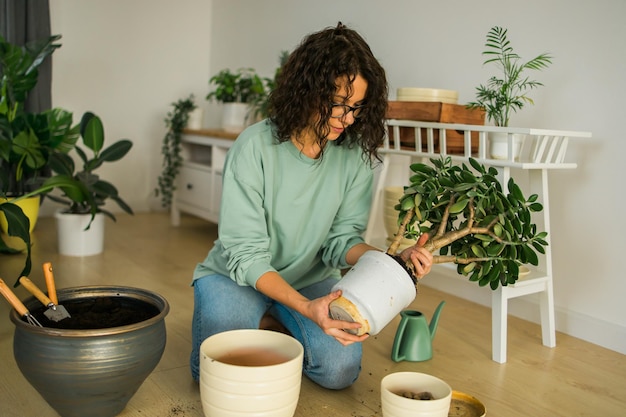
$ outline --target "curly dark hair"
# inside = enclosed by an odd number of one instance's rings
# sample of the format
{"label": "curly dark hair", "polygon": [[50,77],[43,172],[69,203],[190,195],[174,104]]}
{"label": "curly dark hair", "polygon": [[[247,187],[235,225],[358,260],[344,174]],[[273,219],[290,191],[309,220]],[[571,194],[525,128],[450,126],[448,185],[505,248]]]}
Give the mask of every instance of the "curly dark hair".
{"label": "curly dark hair", "polygon": [[277,85],[270,95],[268,113],[279,142],[289,141],[292,136],[298,137],[306,128],[310,127],[311,120],[317,120],[314,127],[321,149],[324,147],[329,130],[327,123],[331,115],[331,104],[336,94],[338,77],[346,77],[348,81],[347,90],[348,94],[352,94],[352,84],[357,75],[361,75],[368,83],[362,114],[342,135],[336,142],[337,145],[360,146],[365,156],[372,162],[380,159],[377,151],[383,142],[385,133],[385,124],[384,119],[387,108],[388,87],[385,72],[366,42],[358,33],[339,22],[336,27],[330,27],[307,36],[291,54],[283,66],[277,78]]}

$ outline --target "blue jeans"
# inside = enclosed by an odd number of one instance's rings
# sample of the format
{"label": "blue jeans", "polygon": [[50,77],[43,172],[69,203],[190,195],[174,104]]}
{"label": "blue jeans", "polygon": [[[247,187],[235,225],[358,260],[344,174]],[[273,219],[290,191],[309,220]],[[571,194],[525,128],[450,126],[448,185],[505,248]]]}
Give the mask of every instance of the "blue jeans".
{"label": "blue jeans", "polygon": [[[304,347],[304,356],[303,371],[306,376],[316,383],[328,389],[340,389],[350,386],[357,378],[361,368],[362,348],[360,343],[343,346],[332,337],[324,333],[317,324],[295,311],[269,298],[251,287],[238,285],[230,278],[222,275],[214,274],[194,280],[194,309],[192,325],[192,349],[190,361],[191,371],[194,380],[199,381],[199,353],[201,343],[208,337],[217,333],[230,330],[258,328],[262,316],[268,312],[284,326]],[[299,292],[311,300],[328,294],[336,281],[333,277],[303,289]]]}

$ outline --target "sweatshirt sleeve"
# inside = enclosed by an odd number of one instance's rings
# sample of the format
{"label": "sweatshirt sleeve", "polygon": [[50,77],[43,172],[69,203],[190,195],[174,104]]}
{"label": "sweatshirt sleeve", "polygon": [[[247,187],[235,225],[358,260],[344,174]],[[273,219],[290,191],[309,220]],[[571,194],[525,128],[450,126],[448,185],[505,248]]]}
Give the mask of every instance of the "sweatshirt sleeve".
{"label": "sweatshirt sleeve", "polygon": [[218,232],[223,251],[222,255],[226,258],[226,265],[231,277],[240,285],[248,285],[254,287],[259,277],[268,271],[275,271],[271,264],[272,259],[269,250],[269,238],[263,208],[262,162],[255,153],[250,141],[246,141],[242,146],[238,146],[235,152],[230,152],[226,162],[223,177],[223,187]]}

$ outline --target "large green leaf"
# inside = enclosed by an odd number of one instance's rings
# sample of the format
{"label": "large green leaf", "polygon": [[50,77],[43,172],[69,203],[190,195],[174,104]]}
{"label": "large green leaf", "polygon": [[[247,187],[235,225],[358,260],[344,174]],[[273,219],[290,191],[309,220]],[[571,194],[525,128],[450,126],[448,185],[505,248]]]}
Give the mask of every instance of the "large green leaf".
{"label": "large green leaf", "polygon": [[[30,226],[30,221],[19,206],[10,202],[0,203],[0,211],[5,215],[7,222],[7,235],[17,237],[24,241],[27,253],[24,267],[19,276],[25,276],[29,275],[32,267],[31,255]],[[4,249],[8,247],[6,245],[2,240],[0,247]],[[20,283],[16,280],[15,287]]]}
{"label": "large green leaf", "polygon": [[80,132],[83,139],[83,143],[97,155],[103,147],[104,141],[104,129],[100,118],[91,112],[85,112],[80,123]]}

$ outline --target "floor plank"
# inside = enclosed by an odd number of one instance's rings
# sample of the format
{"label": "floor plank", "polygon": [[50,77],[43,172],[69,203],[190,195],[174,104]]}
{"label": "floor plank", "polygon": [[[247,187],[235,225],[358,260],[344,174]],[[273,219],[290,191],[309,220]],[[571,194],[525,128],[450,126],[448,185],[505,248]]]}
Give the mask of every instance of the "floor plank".
{"label": "floor plank", "polygon": [[[357,382],[350,388],[340,391],[325,390],[304,378],[296,417],[381,417],[379,381],[390,372],[412,371],[429,373],[445,380],[455,389],[476,396],[487,406],[487,416],[513,417],[520,416],[564,416],[615,417],[623,415],[626,409],[626,356],[557,332],[557,347],[549,348],[542,346],[540,326],[509,316],[508,362],[500,365],[491,360],[491,309],[421,285],[416,301],[409,308],[420,310],[430,319],[440,300],[446,301],[433,342],[434,354],[430,361],[393,363],[390,356],[399,316],[380,333],[364,343],[363,369]],[[133,216],[119,215],[117,223],[107,222],[105,253],[81,259],[57,255],[55,226],[52,218],[40,218],[34,237],[32,281],[43,284],[41,264],[47,260],[53,263],[58,287],[100,284],[139,286],[159,292],[167,298],[171,309],[166,321],[168,340],[162,360],[120,415],[126,417],[203,417],[198,387],[189,376],[188,362],[193,294],[189,285],[194,265],[204,258],[218,233],[215,225],[190,216],[183,216],[181,227],[172,227],[166,213],[143,213]],[[8,319],[9,307],[4,301],[0,301],[0,372],[0,417],[53,417],[57,415],[22,376],[13,359],[12,345],[13,325]],[[21,269],[23,257],[0,255],[0,276],[11,285]],[[21,288],[17,288],[18,297],[25,298],[28,294]]]}

